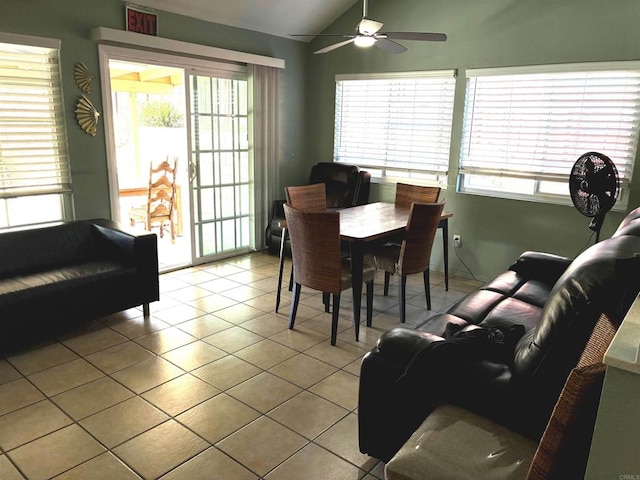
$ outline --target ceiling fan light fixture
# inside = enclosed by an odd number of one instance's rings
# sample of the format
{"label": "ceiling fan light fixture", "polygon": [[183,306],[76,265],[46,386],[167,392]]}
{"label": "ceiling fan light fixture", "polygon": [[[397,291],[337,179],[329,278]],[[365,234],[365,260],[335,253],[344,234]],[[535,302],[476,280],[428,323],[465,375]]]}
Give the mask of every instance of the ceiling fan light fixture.
{"label": "ceiling fan light fixture", "polygon": [[373,36],[356,36],[354,40],[354,44],[359,47],[370,47],[375,44],[376,40]]}

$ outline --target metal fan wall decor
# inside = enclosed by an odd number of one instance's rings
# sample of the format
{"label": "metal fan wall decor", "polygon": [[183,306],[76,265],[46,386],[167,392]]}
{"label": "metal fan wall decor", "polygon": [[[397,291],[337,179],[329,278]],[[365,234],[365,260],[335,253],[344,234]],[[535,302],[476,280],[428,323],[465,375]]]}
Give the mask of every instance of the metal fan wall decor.
{"label": "metal fan wall decor", "polygon": [[78,100],[75,111],[77,122],[85,132],[93,136],[97,135],[97,126],[100,115],[89,99],[84,95]]}
{"label": "metal fan wall decor", "polygon": [[320,54],[329,52],[353,42],[356,46],[363,47],[375,46],[387,52],[396,54],[407,51],[406,47],[394,40],[433,41],[443,42],[447,40],[447,35],[443,33],[411,32],[380,32],[383,23],[367,17],[368,8],[368,0],[363,0],[363,17],[356,27],[354,33],[344,34],[291,34],[291,36],[326,36],[341,37],[347,39],[342,41],[328,46],[314,52],[314,54]]}

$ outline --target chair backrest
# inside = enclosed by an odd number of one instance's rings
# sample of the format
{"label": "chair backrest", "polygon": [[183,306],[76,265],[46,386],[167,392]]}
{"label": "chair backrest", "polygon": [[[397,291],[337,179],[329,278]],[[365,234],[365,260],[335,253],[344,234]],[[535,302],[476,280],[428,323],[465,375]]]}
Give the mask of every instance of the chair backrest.
{"label": "chair backrest", "polygon": [[176,183],[177,159],[174,159],[173,165],[167,160],[163,161],[156,167],[150,166],[147,212],[149,225],[153,222],[162,220],[171,219],[175,208],[176,198]]}
{"label": "chair backrest", "polygon": [[339,212],[335,211],[316,212],[299,210],[284,204],[285,216],[290,237],[295,282],[307,287],[324,292],[336,294],[342,292],[342,274],[340,244],[340,221]]}
{"label": "chair backrest", "polygon": [[410,207],[413,202],[424,203],[437,203],[441,189],[440,187],[414,185],[402,183],[397,183],[395,199],[395,205],[402,207]]}
{"label": "chair backrest", "polygon": [[309,184],[322,183],[326,185],[326,192],[327,208],[345,208],[367,203],[369,194],[371,176],[368,172],[360,170],[358,166],[354,165],[350,165],[338,162],[320,162],[312,167],[308,181]]}
{"label": "chair backrest", "polygon": [[424,272],[428,268],[429,264],[432,247],[444,205],[444,202],[438,203],[418,203],[414,202],[411,206],[409,217],[405,233],[405,237],[402,243],[398,263],[398,273],[401,275],[407,275]]}
{"label": "chair backrest", "polygon": [[327,207],[325,185],[322,183],[318,183],[310,185],[285,187],[285,193],[287,204],[298,210],[318,212],[325,212]]}

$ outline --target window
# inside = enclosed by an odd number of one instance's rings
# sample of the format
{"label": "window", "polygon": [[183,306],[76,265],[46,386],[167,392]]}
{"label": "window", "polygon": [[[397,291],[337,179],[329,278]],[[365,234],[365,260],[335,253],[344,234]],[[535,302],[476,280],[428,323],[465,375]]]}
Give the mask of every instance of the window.
{"label": "window", "polygon": [[608,156],[616,164],[622,189],[619,203],[626,204],[637,147],[640,117],[640,62],[566,65],[477,70],[467,70],[467,84],[458,185],[459,191],[571,205],[568,180],[573,164],[585,152],[596,151]]}
{"label": "window", "polygon": [[68,160],[59,61],[60,42],[56,40],[18,35],[0,34],[0,229],[4,228],[55,222],[71,217],[71,185]]}
{"label": "window", "polygon": [[336,75],[336,88],[334,161],[358,165],[378,178],[391,177],[403,179],[416,179],[446,185],[449,162],[451,131],[455,84],[454,71],[434,71],[397,74],[359,75]]}

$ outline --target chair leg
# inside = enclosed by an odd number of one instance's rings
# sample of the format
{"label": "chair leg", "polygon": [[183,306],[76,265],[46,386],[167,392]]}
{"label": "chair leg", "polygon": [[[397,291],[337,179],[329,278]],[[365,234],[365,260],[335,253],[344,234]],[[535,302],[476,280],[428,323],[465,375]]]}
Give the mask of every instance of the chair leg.
{"label": "chair leg", "polygon": [[293,329],[297,312],[298,305],[300,297],[301,288],[301,284],[295,282],[292,297],[288,328]]}
{"label": "chair leg", "polygon": [[323,297],[323,304],[325,308],[325,312],[328,313],[329,313],[330,309],[330,294],[325,292],[322,293]]}
{"label": "chair leg", "polygon": [[406,275],[398,275],[398,292],[400,311],[400,319],[401,323],[405,323],[406,319],[406,282],[407,278]]}
{"label": "chair leg", "polygon": [[[340,303],[340,294],[333,294],[333,311],[332,315],[331,336],[331,345],[334,346],[336,345],[337,333],[338,320]],[[356,339],[358,334],[356,328]]]}
{"label": "chair leg", "polygon": [[428,268],[423,272],[424,286],[426,299],[427,307],[428,310],[431,310],[431,304],[430,287],[429,272],[429,268]]}
{"label": "chair leg", "polygon": [[281,298],[282,281],[283,273],[284,261],[285,239],[285,229],[283,229],[281,240],[280,253],[278,282],[276,298],[275,310],[276,314],[278,311]]}
{"label": "chair leg", "polygon": [[293,268],[293,264],[291,269],[290,276],[288,290],[291,291],[292,291],[294,281]]}
{"label": "chair leg", "polygon": [[384,286],[383,296],[388,296],[390,279],[390,272],[385,271]]}
{"label": "chair leg", "polygon": [[367,327],[371,327],[372,325],[373,298],[374,290],[374,280],[366,283],[366,294],[367,296],[366,301],[366,305],[367,311],[366,312],[367,324],[366,322]]}

